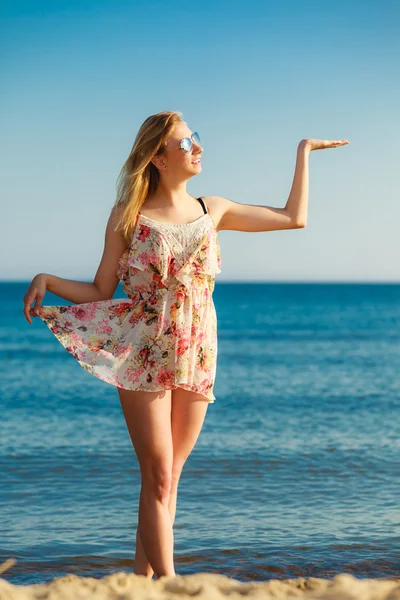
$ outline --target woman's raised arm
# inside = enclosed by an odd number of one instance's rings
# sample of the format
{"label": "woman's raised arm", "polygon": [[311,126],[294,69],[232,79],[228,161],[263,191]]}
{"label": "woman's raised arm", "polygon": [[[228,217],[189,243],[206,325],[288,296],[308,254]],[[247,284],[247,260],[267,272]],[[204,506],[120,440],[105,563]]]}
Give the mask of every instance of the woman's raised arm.
{"label": "woman's raised arm", "polygon": [[320,149],[331,148],[350,143],[346,140],[323,140],[306,138],[298,143],[294,177],[290,193],[286,204],[283,208],[261,205],[242,204],[225,198],[214,196],[208,198],[213,207],[214,213],[218,216],[217,223],[217,230],[235,230],[253,232],[302,228],[306,226],[307,218],[309,187],[309,169],[308,160],[310,151]]}

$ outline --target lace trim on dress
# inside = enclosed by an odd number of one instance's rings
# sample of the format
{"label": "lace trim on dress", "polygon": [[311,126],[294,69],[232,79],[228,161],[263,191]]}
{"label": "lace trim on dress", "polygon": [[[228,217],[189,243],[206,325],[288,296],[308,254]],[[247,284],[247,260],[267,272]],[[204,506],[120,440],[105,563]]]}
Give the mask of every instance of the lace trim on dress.
{"label": "lace trim on dress", "polygon": [[193,221],[185,223],[172,223],[156,220],[149,217],[140,213],[139,214],[139,218],[140,218],[152,221],[152,222],[164,225],[175,227],[179,227],[191,225],[196,223],[201,219],[207,215],[209,213],[205,213]]}
{"label": "lace trim on dress", "polygon": [[[167,241],[173,255],[180,266],[183,266],[196,249],[206,235],[209,228],[211,216],[206,213],[191,223],[179,224],[173,224],[152,220],[152,227],[162,234]],[[208,215],[209,219],[202,219]],[[186,225],[193,225],[190,228]]]}

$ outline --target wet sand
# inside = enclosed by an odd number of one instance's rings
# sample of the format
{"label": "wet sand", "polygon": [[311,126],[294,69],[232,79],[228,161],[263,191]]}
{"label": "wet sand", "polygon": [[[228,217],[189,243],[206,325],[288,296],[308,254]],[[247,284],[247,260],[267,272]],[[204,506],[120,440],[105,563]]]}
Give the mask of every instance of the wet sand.
{"label": "wet sand", "polygon": [[[376,579],[359,579],[349,574],[339,574],[330,579],[309,577],[281,580],[270,580],[266,582],[252,582],[244,583],[220,574],[201,573],[174,577],[166,577],[150,580],[144,577],[124,572],[117,572],[99,579],[74,575],[68,575],[54,579],[44,584],[20,585],[13,585],[5,579],[0,578],[0,600],[79,600],[83,599],[104,600],[151,600],[196,599],[219,600],[227,597],[231,600],[236,600],[245,598],[269,600],[303,599],[328,600],[400,600],[400,578]],[[11,567],[15,562],[11,559],[0,566],[0,573],[4,574],[5,570]]]}

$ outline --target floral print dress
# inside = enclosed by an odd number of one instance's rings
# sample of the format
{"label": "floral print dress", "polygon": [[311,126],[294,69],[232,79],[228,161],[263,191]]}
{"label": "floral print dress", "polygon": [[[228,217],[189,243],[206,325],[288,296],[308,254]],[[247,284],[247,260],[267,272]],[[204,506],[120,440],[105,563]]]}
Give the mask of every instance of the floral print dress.
{"label": "floral print dress", "polygon": [[66,349],[87,372],[115,386],[129,390],[156,391],[181,387],[201,394],[212,404],[215,400],[213,389],[216,374],[217,352],[217,319],[212,295],[216,276],[221,270],[221,255],[215,224],[202,198],[198,198],[206,212],[194,221],[183,224],[172,224],[154,220],[139,213],[131,244],[120,257],[117,273],[127,297],[63,306],[47,305],[39,307],[39,316]]}

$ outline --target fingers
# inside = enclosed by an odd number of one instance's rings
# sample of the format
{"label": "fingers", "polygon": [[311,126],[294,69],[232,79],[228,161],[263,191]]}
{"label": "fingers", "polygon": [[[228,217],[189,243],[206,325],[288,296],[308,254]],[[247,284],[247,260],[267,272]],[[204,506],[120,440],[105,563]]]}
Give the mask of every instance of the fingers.
{"label": "fingers", "polygon": [[[28,322],[28,323],[32,324],[32,320],[30,315],[37,316],[33,311],[31,307],[33,301],[34,301],[36,294],[36,290],[35,290],[29,294],[24,295],[24,306],[23,310],[25,317]],[[36,309],[37,301],[36,303],[35,307]]]}
{"label": "fingers", "polygon": [[308,138],[304,141],[306,141],[307,147],[311,150],[316,150],[330,148],[334,148],[340,146],[349,144],[349,141],[346,139],[337,140],[315,139]]}
{"label": "fingers", "polygon": [[38,292],[36,296],[36,300],[34,308],[35,313],[38,314],[38,311],[41,307],[41,303],[45,295]]}
{"label": "fingers", "polygon": [[36,300],[35,305],[33,309],[35,316],[38,316],[39,312],[39,310],[41,307],[41,302],[42,298],[37,297]]}
{"label": "fingers", "polygon": [[[39,311],[41,308],[41,303],[45,295],[46,289],[37,278],[34,278],[31,283],[24,297],[23,302],[24,302],[23,307],[24,306],[23,310],[25,317],[29,324],[33,324],[32,323],[31,315],[35,317],[39,315]],[[35,301],[34,307],[32,309],[32,303]]]}
{"label": "fingers", "polygon": [[350,142],[349,141],[345,139],[343,140],[316,140],[316,144],[314,145],[314,149],[320,149],[335,148],[339,146],[346,145]]}
{"label": "fingers", "polygon": [[24,301],[24,305],[23,312],[25,316],[25,317],[29,324],[32,324],[32,321],[30,317],[30,303],[28,303]]}

